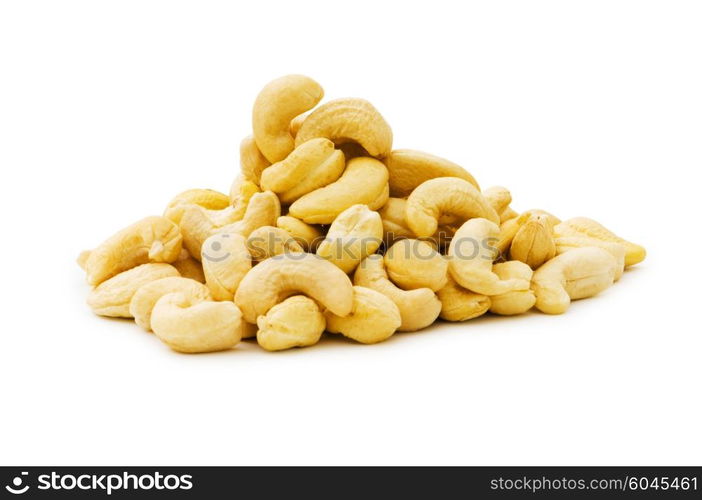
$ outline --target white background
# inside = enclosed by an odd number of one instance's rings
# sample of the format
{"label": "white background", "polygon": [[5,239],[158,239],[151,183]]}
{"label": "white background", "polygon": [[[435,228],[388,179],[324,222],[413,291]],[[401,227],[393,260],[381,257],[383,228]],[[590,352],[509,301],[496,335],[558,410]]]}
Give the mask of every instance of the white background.
{"label": "white background", "polygon": [[[0,11],[0,200],[2,211],[2,303],[0,463],[11,464],[701,464],[700,397],[700,170],[702,166],[702,11],[696,2],[373,2],[3,2]],[[131,322],[98,318],[83,304],[88,290],[75,255],[144,215],[159,214],[173,195],[192,186],[227,190],[238,169],[238,141],[250,131],[250,110],[257,92],[268,80],[290,72],[309,74],[324,86],[327,98],[358,95],[374,102],[394,128],[395,146],[426,150],[463,164],[485,187],[499,183],[511,189],[516,209],[544,208],[564,217],[587,215],[648,248],[649,258],[601,296],[575,304],[559,318],[535,313],[513,318],[487,318],[396,336],[382,345],[362,346],[334,337],[313,348],[270,354],[248,341],[229,353],[193,356],[177,355]]]}

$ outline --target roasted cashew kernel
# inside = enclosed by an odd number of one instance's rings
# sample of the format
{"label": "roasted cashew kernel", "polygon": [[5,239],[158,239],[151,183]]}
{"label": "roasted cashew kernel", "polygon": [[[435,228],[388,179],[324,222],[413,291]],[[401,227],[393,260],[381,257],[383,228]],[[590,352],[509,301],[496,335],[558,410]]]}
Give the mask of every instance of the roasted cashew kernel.
{"label": "roasted cashew kernel", "polygon": [[285,253],[296,252],[304,252],[304,250],[297,240],[291,236],[288,232],[280,228],[272,226],[262,226],[251,233],[246,241],[246,245],[253,259],[257,261],[262,261],[268,258]]}
{"label": "roasted cashew kernel", "polygon": [[419,151],[406,149],[392,150],[383,160],[389,172],[389,179],[390,195],[394,197],[408,197],[414,189],[428,180],[441,177],[454,177],[463,179],[479,189],[479,185],[472,175],[460,166],[443,158]]}
{"label": "roasted cashew kernel", "polygon": [[151,331],[151,317],[152,311],[156,303],[161,297],[170,293],[184,293],[196,300],[204,301],[213,299],[209,290],[204,284],[187,278],[174,276],[159,279],[145,284],[138,288],[131,299],[129,306],[129,314],[134,317],[136,324],[147,331]]}
{"label": "roasted cashew kernel", "polygon": [[511,258],[525,263],[533,269],[537,268],[555,256],[556,252],[556,247],[553,234],[553,230],[546,216],[542,215],[532,215],[517,231],[512,241],[510,249],[510,254]]}
{"label": "roasted cashew kernel", "polygon": [[256,143],[253,136],[248,136],[241,140],[239,151],[240,153],[240,169],[244,177],[257,185],[260,185],[260,179],[263,171],[272,164],[263,156]]}
{"label": "roasted cashew kernel", "polygon": [[444,287],[447,281],[448,261],[427,242],[415,239],[404,239],[396,242],[386,252],[384,258],[385,267],[392,282],[406,290],[421,288],[427,288],[436,291]]}
{"label": "roasted cashew kernel", "polygon": [[84,262],[88,283],[94,286],[122,272],[146,263],[165,263],[175,261],[179,256],[182,246],[182,236],[180,231],[174,223],[163,217],[154,216],[145,218],[113,235],[89,253]]}
{"label": "roasted cashew kernel", "polygon": [[289,209],[289,214],[308,223],[315,224],[330,224],[342,212],[353,205],[360,204],[368,205],[371,210],[375,210],[384,205],[388,198],[388,171],[380,161],[366,157],[350,159],[342,176],[335,182],[304,195],[292,204]]}
{"label": "roasted cashew kernel", "polygon": [[[501,315],[515,315],[525,313],[533,307],[536,301],[536,297],[531,289],[508,292],[504,294],[495,295],[491,297],[490,312]],[[520,261],[507,261],[509,262],[500,263],[493,265],[493,271],[501,280],[520,279],[530,282],[533,275],[532,267]]]}
{"label": "roasted cashew kernel", "polygon": [[441,305],[440,317],[445,320],[455,322],[465,321],[476,318],[483,315],[489,310],[491,303],[490,297],[472,292],[460,286],[453,278],[449,276],[447,283],[444,287],[437,292]]}
{"label": "roasted cashew kernel", "polygon": [[320,305],[341,316],[350,314],[353,303],[353,291],[351,282],[348,276],[336,266],[315,254],[301,253],[283,254],[264,260],[247,273],[239,285],[235,295],[235,303],[240,307],[247,322],[256,323],[258,317],[267,313],[272,307],[291,295],[300,293],[315,299]]}
{"label": "roasted cashew kernel", "polygon": [[313,108],[323,97],[323,89],[319,84],[310,78],[302,75],[287,75],[274,80],[266,85],[258,95],[254,103],[252,121],[254,138],[259,150],[269,162],[274,163],[282,160],[293,151],[296,142],[290,131],[290,124],[295,117]]}
{"label": "roasted cashew kernel", "polygon": [[367,256],[375,253],[382,243],[383,228],[380,216],[377,212],[371,210],[365,205],[353,205],[340,214],[331,225],[325,238],[320,244],[316,253],[334,264],[346,273],[352,272],[361,261]]}
{"label": "roasted cashew kernel", "polygon": [[625,266],[629,267],[639,263],[644,260],[646,256],[646,252],[645,248],[637,244],[628,241],[618,236],[594,220],[583,217],[578,217],[564,221],[556,226],[554,230],[556,237],[569,236],[584,236],[596,239],[602,241],[608,241],[623,244],[626,248]]}
{"label": "roasted cashew kernel", "polygon": [[499,223],[499,217],[479,190],[468,181],[455,177],[441,177],[426,181],[417,187],[409,196],[406,208],[406,220],[409,227],[418,237],[423,238],[433,235],[438,227],[441,215],[451,215],[457,217],[459,224],[468,219],[479,217],[487,219],[495,223]]}
{"label": "roasted cashew kernel", "polygon": [[153,308],[151,316],[151,326],[155,335],[172,349],[179,352],[188,353],[200,353],[227,350],[238,344],[245,329],[245,325],[241,318],[241,311],[231,302],[226,301],[222,302],[202,301],[199,297],[180,292],[165,295],[158,300]]}
{"label": "roasted cashew kernel", "polygon": [[247,247],[246,238],[236,233],[217,233],[206,240],[202,248],[202,263],[207,285],[211,292],[214,299],[222,301],[226,300],[231,301],[242,279],[252,267],[252,258]]}
{"label": "roasted cashew kernel", "polygon": [[150,263],[140,265],[116,275],[101,283],[88,294],[87,303],[95,313],[102,316],[131,318],[130,307],[130,301],[139,288],[148,283],[162,278],[178,276],[176,269],[171,265],[163,263]]}
{"label": "roasted cashew kernel", "polygon": [[326,326],[326,321],[315,301],[303,295],[297,295],[287,299],[271,308],[266,315],[257,317],[258,331],[256,337],[259,345],[269,351],[275,351],[298,347],[312,346],[318,342]]}
{"label": "roasted cashew kernel", "polygon": [[613,284],[618,265],[615,258],[606,250],[596,247],[586,247],[571,250],[552,259],[535,271],[532,280],[532,288],[536,296],[536,308],[543,312],[550,314],[561,314],[567,310],[572,300],[590,297],[604,290]]}
{"label": "roasted cashew kernel", "polygon": [[432,324],[438,316],[442,308],[442,304],[433,291],[428,288],[420,288],[404,291],[391,282],[385,270],[383,256],[376,254],[367,257],[357,267],[354,276],[354,285],[370,288],[386,296],[395,303],[400,313],[401,323],[397,330],[402,331],[414,331],[422,329]]}
{"label": "roasted cashew kernel", "polygon": [[308,224],[294,217],[285,215],[278,218],[276,222],[276,226],[286,231],[303,247],[304,251],[312,253],[316,251],[317,247],[324,237],[324,233],[316,226]]}
{"label": "roasted cashew kernel", "polygon": [[495,223],[483,218],[475,218],[467,221],[459,229],[452,240],[448,250],[449,266],[449,272],[458,284],[467,289],[476,293],[491,296],[518,290],[525,290],[529,288],[529,282],[522,279],[514,279],[502,280],[492,269],[497,252],[494,246],[498,239],[499,229]]}
{"label": "roasted cashew kernel", "polygon": [[279,196],[281,203],[289,204],[306,194],[335,182],[343,173],[345,166],[344,154],[339,150],[335,149],[333,141],[323,138],[316,138],[304,143],[299,146],[283,160],[272,165],[263,172],[261,178],[261,189],[273,191]]}
{"label": "roasted cashew kernel", "polygon": [[401,316],[398,308],[393,301],[381,293],[371,289],[359,286],[353,286],[353,305],[349,315],[339,316],[330,311],[325,312],[327,330],[331,333],[340,333],[349,338],[365,344],[377,343],[386,340],[393,335],[401,324]]}
{"label": "roasted cashew kernel", "polygon": [[380,113],[367,100],[356,98],[343,98],[330,101],[322,105],[310,113],[303,122],[295,138],[295,142],[298,146],[311,139],[321,137],[329,139],[338,144],[353,142],[360,144],[371,157],[384,157],[391,151],[393,138],[392,130]]}

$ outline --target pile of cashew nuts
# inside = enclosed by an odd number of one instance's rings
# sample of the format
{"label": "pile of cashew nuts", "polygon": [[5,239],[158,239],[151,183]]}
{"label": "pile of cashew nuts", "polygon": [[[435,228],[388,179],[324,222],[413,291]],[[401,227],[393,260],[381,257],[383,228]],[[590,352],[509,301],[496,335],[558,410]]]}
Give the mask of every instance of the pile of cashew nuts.
{"label": "pile of cashew nuts", "polygon": [[123,229],[92,250],[82,252],[78,259],[92,288],[86,302],[97,315],[130,318],[176,351],[190,353],[230,350],[244,338],[255,338],[260,346],[271,351],[315,345],[325,331],[368,344],[386,340],[395,333],[423,330],[439,319],[460,323],[486,314],[517,315],[535,308],[546,314],[564,314],[572,301],[600,293],[620,278],[624,269],[645,259],[644,248],[621,238],[594,220],[582,217],[563,220],[542,209],[515,211],[510,192],[501,186],[481,189],[473,176],[459,165],[430,154],[408,149],[392,150],[393,136],[390,126],[372,104],[360,98],[334,99],[320,105],[324,93],[318,82],[301,75],[287,75],[271,82],[256,96],[252,116],[253,133],[240,144],[241,172],[227,194],[207,189],[191,189],[173,197],[162,216],[150,216]]}

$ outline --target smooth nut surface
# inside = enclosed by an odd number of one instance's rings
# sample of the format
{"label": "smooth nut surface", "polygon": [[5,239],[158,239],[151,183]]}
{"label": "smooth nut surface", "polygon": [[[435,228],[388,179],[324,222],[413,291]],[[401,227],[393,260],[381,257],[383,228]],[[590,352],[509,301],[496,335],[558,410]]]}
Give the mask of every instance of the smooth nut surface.
{"label": "smooth nut surface", "polygon": [[283,350],[295,347],[302,347],[314,345],[318,342],[326,326],[326,321],[315,301],[302,295],[297,295],[287,299],[271,308],[266,315],[260,316],[257,321],[258,327],[258,332],[256,336],[259,345],[269,351]]}
{"label": "smooth nut surface", "polygon": [[388,297],[374,290],[359,286],[353,286],[353,305],[349,315],[339,316],[328,310],[325,314],[328,332],[339,333],[360,343],[369,344],[380,342],[386,340],[395,333],[401,324],[401,316],[398,308]]}
{"label": "smooth nut surface", "polygon": [[460,286],[450,275],[446,285],[437,292],[441,305],[440,317],[445,320],[455,322],[461,322],[476,318],[483,315],[489,310],[491,303],[491,298],[484,295],[472,292]]}
{"label": "smooth nut surface", "polygon": [[392,282],[406,290],[421,288],[428,288],[434,291],[441,289],[447,282],[448,261],[428,243],[417,239],[405,239],[396,242],[389,248],[384,257],[385,268]]}
{"label": "smooth nut surface", "polygon": [[152,311],[156,303],[161,297],[170,293],[183,293],[192,298],[193,301],[199,301],[212,300],[211,294],[208,288],[203,284],[188,278],[174,276],[160,279],[147,283],[138,288],[131,300],[129,306],[129,311],[138,325],[147,331],[151,331],[151,317]]}

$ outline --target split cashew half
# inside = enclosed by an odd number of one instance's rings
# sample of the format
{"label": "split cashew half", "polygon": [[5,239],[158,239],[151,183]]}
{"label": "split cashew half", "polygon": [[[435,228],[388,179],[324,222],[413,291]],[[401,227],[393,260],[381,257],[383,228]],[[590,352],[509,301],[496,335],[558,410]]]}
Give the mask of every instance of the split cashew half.
{"label": "split cashew half", "polygon": [[336,266],[315,254],[301,253],[279,255],[265,260],[248,272],[239,285],[235,295],[235,303],[240,307],[247,322],[256,323],[258,317],[267,313],[272,307],[291,295],[301,293],[314,299],[323,306],[339,316],[344,316],[350,313],[353,305],[353,293],[351,281],[347,275]]}
{"label": "split cashew half", "polygon": [[[501,315],[515,315],[524,313],[530,310],[534,305],[536,301],[536,297],[531,289],[508,292],[504,294],[495,295],[491,297],[491,301],[490,312]],[[501,280],[520,279],[530,282],[532,278],[533,274],[532,268],[523,262],[514,260],[493,265],[493,271]]]}
{"label": "split cashew half", "polygon": [[366,344],[377,343],[386,340],[395,333],[401,324],[401,317],[399,309],[391,299],[381,293],[371,289],[359,286],[353,286],[353,305],[349,315],[339,316],[330,311],[325,312],[327,330],[331,333],[339,333],[358,342]]}
{"label": "split cashew half", "polygon": [[303,295],[297,295],[289,298],[271,308],[266,315],[257,317],[258,331],[256,337],[259,345],[269,351],[275,351],[298,347],[312,346],[318,342],[326,326],[326,321],[315,301]]}
{"label": "split cashew half", "polygon": [[438,227],[441,215],[451,215],[456,217],[459,225],[467,219],[481,217],[498,224],[499,216],[478,189],[466,180],[455,177],[441,177],[426,181],[417,187],[409,196],[406,208],[406,220],[409,227],[418,237],[425,238],[434,234]]}
{"label": "split cashew half", "polygon": [[208,288],[203,284],[188,278],[174,276],[159,279],[145,284],[138,288],[131,299],[129,306],[129,314],[134,317],[136,324],[147,331],[151,331],[151,317],[152,311],[156,303],[161,297],[170,293],[184,293],[198,301],[212,300],[211,294]]}
{"label": "split cashew half", "polygon": [[447,283],[448,261],[427,242],[416,239],[404,239],[396,242],[386,252],[384,258],[385,267],[392,282],[406,290],[421,288],[428,288],[434,291],[441,289]]}
{"label": "split cashew half", "polygon": [[450,276],[447,283],[437,294],[441,304],[441,308],[440,317],[446,321],[459,322],[465,321],[476,318],[483,315],[489,310],[491,303],[491,298],[485,295],[472,292],[462,287]]}

